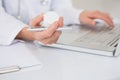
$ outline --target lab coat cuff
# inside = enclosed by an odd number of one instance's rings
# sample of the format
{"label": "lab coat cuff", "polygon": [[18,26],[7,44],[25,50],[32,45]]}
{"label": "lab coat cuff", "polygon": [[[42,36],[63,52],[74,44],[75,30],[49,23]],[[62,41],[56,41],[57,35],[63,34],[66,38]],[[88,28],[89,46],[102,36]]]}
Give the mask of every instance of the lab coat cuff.
{"label": "lab coat cuff", "polygon": [[74,22],[72,23],[76,24],[80,24],[80,18],[79,20],[80,14],[85,10],[80,10],[78,11],[79,10],[75,11],[76,16],[75,14],[74,17]]}
{"label": "lab coat cuff", "polygon": [[16,29],[12,31],[11,32],[7,39],[8,40],[3,41],[1,45],[9,45],[13,43],[14,43],[14,41],[16,37],[22,29],[26,26],[28,25],[24,24],[21,24],[23,25],[18,25],[20,26]]}

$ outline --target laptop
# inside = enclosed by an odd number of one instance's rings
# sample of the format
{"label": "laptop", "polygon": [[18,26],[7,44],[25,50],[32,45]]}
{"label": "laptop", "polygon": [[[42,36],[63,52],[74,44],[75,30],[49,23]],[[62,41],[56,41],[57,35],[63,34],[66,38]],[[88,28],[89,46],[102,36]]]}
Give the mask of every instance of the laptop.
{"label": "laptop", "polygon": [[74,51],[78,51],[78,52],[94,54],[108,56],[118,56],[120,53],[120,23],[117,23],[113,29],[111,29],[108,27],[104,26],[98,27],[99,26],[93,27],[86,25],[80,24],[82,25],[75,25],[69,26],[73,28],[72,30],[63,30],[62,33],[59,38],[57,42],[57,43],[49,45],[45,45],[38,41],[34,42],[37,44],[41,46],[41,45],[47,47],[51,47],[63,49]]}

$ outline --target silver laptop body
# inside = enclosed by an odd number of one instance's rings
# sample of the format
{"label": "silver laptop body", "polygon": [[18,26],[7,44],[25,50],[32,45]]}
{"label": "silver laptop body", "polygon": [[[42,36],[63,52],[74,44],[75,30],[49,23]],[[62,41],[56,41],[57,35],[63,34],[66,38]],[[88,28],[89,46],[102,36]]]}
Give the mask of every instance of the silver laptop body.
{"label": "silver laptop body", "polygon": [[120,25],[116,25],[113,29],[109,29],[108,27],[93,27],[82,25],[74,25],[72,30],[68,30],[62,31],[62,33],[57,43],[55,44],[49,45],[45,45],[39,42],[36,43],[39,44],[43,46],[47,46],[59,48],[75,51],[83,52],[86,53],[95,54],[109,56],[118,56],[120,53],[120,38],[119,40],[120,34]]}

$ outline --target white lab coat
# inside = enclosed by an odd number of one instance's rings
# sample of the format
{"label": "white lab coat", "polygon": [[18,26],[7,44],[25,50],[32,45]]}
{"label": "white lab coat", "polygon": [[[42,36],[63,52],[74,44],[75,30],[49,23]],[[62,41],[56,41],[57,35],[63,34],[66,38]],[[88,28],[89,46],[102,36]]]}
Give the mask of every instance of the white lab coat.
{"label": "white lab coat", "polygon": [[[14,40],[16,36],[23,28],[23,27],[27,26],[30,20],[41,13],[46,12],[51,10],[55,11],[60,15],[64,17],[65,24],[74,23],[79,23],[78,17],[80,13],[81,12],[84,10],[78,10],[74,8],[73,9],[72,2],[71,0],[49,0],[51,1],[47,0],[49,1],[48,4],[44,5],[41,2],[41,0],[20,0],[20,2],[19,4],[19,0],[0,0],[0,45],[7,45],[11,44]],[[20,18],[18,19],[17,17],[19,16]]]}

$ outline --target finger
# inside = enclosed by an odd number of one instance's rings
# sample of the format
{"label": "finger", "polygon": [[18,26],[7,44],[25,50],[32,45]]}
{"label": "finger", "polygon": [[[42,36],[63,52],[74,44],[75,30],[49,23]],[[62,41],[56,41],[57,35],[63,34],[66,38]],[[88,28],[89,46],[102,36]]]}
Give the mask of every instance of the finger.
{"label": "finger", "polygon": [[43,13],[39,15],[30,21],[30,25],[33,26],[40,26],[40,22],[44,21],[43,20],[43,16],[44,14]]}
{"label": "finger", "polygon": [[58,22],[54,22],[48,29],[40,32],[40,34],[42,37],[42,39],[46,39],[51,37],[54,33],[58,27]]}
{"label": "finger", "polygon": [[45,44],[49,44],[56,43],[59,38],[60,34],[61,36],[61,31],[56,31],[51,37],[43,40],[41,42]]}
{"label": "finger", "polygon": [[106,22],[112,27],[114,27],[114,25],[112,17],[108,16],[110,15],[105,13],[106,17],[107,18],[109,22]]}
{"label": "finger", "polygon": [[59,38],[61,34],[61,31],[56,31],[51,38],[52,42],[52,43],[56,43]]}
{"label": "finger", "polygon": [[111,19],[108,15],[104,14],[100,14],[103,15],[98,17],[98,18],[104,20],[106,23],[112,27],[115,26],[113,24],[112,17]]}
{"label": "finger", "polygon": [[98,11],[96,12],[94,12],[94,16],[92,12],[89,16],[89,17],[95,19],[99,19],[103,20],[109,25],[112,27],[114,26],[113,23],[112,19],[108,14],[102,13]]}
{"label": "finger", "polygon": [[50,35],[51,35],[55,32],[58,27],[58,21],[55,22],[48,28],[49,29],[44,32],[48,33]]}
{"label": "finger", "polygon": [[41,41],[45,39],[46,37],[46,36],[43,31],[37,31],[39,32],[34,32],[35,41],[36,40]]}
{"label": "finger", "polygon": [[63,21],[63,17],[60,17],[59,20],[59,25],[58,23],[59,27],[62,27],[64,25]]}

